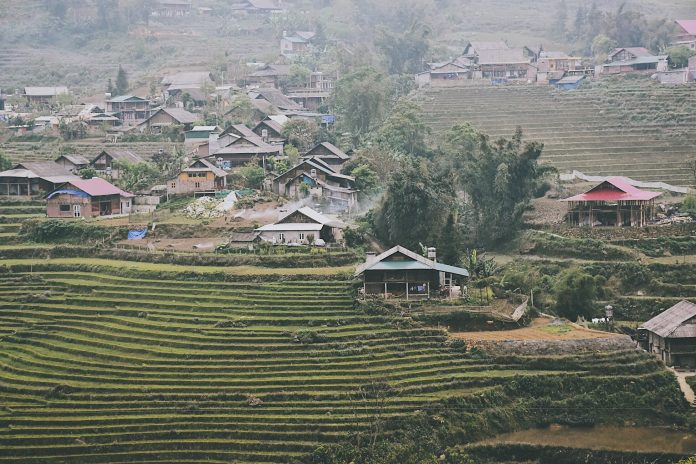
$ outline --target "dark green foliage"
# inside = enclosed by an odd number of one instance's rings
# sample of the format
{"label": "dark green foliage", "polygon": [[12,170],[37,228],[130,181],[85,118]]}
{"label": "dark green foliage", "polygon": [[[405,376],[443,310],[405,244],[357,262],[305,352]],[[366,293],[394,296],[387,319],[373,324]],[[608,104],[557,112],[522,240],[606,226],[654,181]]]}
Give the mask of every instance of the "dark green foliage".
{"label": "dark green foliage", "polygon": [[389,80],[385,75],[372,68],[363,68],[341,78],[336,84],[332,97],[332,102],[338,117],[338,122],[344,130],[350,132],[354,138],[358,138],[366,134],[382,121],[388,108],[391,91]]}
{"label": "dark green foliage", "polygon": [[635,249],[651,257],[658,257],[668,255],[680,256],[685,255],[696,254],[696,236],[685,236],[681,237],[664,237],[648,239],[626,240],[616,241],[617,244]]}
{"label": "dark green foliage", "polygon": [[356,185],[360,195],[364,198],[372,196],[379,191],[381,180],[373,170],[367,164],[361,164],[351,170],[350,175],[355,177]]}
{"label": "dark green foliage", "polygon": [[426,137],[430,134],[431,130],[424,122],[421,117],[422,108],[415,103],[403,99],[398,102],[384,122],[377,133],[376,138],[379,145],[384,149],[405,154],[418,155],[425,155],[428,151],[426,144]]}
{"label": "dark green foliage", "polygon": [[408,160],[402,170],[394,173],[388,183],[384,197],[374,216],[374,227],[378,237],[386,243],[392,245],[400,244],[410,249],[419,249],[419,243],[437,243],[447,216],[452,210],[455,197],[451,177],[444,175],[433,175],[425,163],[414,160]]}
{"label": "dark green foliage", "polygon": [[161,172],[150,162],[142,162],[134,164],[123,162],[119,164],[119,178],[115,181],[119,187],[129,192],[136,192],[140,190],[144,190],[152,186],[160,179]]}
{"label": "dark green foliage", "polygon": [[49,220],[28,221],[24,222],[20,230],[20,235],[28,241],[43,243],[58,242],[84,243],[94,241],[102,241],[118,236],[125,238],[125,234],[119,229],[106,227],[90,224],[80,220],[48,219]]}
{"label": "dark green foliage", "polygon": [[258,189],[262,187],[265,176],[265,172],[256,159],[252,159],[239,170],[239,172],[244,182],[245,188]]}
{"label": "dark green foliage", "polygon": [[430,28],[421,22],[416,20],[409,28],[398,32],[392,32],[382,28],[379,36],[375,42],[376,47],[380,50],[386,59],[387,63],[387,68],[390,74],[414,74],[422,70],[424,60],[429,48],[428,38],[430,34]]}
{"label": "dark green foliage", "polygon": [[525,250],[529,254],[541,256],[559,257],[568,259],[573,258],[604,261],[614,261],[619,260],[628,261],[637,259],[637,255],[620,248],[606,244],[604,241],[592,239],[579,239],[563,237],[558,235],[535,232],[528,235],[531,247]]}
{"label": "dark green foliage", "polygon": [[538,188],[543,172],[539,167],[537,162],[544,145],[534,142],[522,143],[522,133],[519,128],[511,140],[501,139],[491,143],[486,136],[467,131],[465,126],[457,126],[448,134],[451,156],[461,158],[462,169],[459,173],[459,178],[469,196],[472,210],[476,241],[486,244],[494,243],[511,236],[520,228],[524,212],[528,210],[533,194]]}
{"label": "dark green foliage", "polygon": [[669,55],[669,60],[671,68],[683,68],[688,66],[688,62],[690,57],[694,55],[694,51],[686,46],[674,46],[666,50],[665,53]]}
{"label": "dark green foliage", "polygon": [[2,171],[10,169],[13,165],[12,161],[7,156],[4,151],[0,150],[0,171]]}
{"label": "dark green foliage", "polygon": [[78,174],[82,179],[90,179],[97,176],[97,172],[95,168],[91,166],[89,166],[82,168],[78,173]]}
{"label": "dark green foliage", "polygon": [[125,95],[128,90],[129,86],[127,74],[121,65],[119,65],[114,89],[115,93],[113,96]]}
{"label": "dark green foliage", "polygon": [[462,238],[457,226],[454,215],[455,214],[451,213],[447,216],[447,220],[438,241],[438,252],[440,260],[446,264],[453,265],[458,265],[461,260],[462,249],[461,244]]}
{"label": "dark green foliage", "polygon": [[555,310],[558,314],[571,320],[575,320],[579,315],[588,318],[593,315],[594,305],[594,301],[601,293],[601,286],[604,282],[604,278],[590,275],[577,268],[572,268],[563,272],[560,276],[555,286],[556,300]]}

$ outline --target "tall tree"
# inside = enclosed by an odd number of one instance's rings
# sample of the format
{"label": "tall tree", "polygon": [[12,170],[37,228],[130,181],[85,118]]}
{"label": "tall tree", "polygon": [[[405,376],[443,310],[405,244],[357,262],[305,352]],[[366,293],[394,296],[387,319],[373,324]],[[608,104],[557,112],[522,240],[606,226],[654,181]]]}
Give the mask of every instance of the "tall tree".
{"label": "tall tree", "polygon": [[427,161],[409,158],[402,169],[394,173],[389,181],[381,203],[375,211],[374,218],[374,228],[379,238],[390,245],[399,244],[408,248],[417,249],[420,243],[429,244],[436,243],[439,238],[447,217],[454,207],[455,195],[451,175],[435,175],[430,171]]}
{"label": "tall tree", "polygon": [[567,5],[565,0],[561,0],[556,6],[556,10],[554,14],[553,27],[552,25],[553,33],[558,37],[563,39],[566,35],[566,25],[568,17],[568,12]]}
{"label": "tall tree", "polygon": [[428,38],[430,34],[430,28],[419,21],[415,21],[410,27],[403,32],[391,32],[385,29],[382,30],[375,44],[385,57],[388,69],[390,74],[416,73],[422,70],[427,52],[429,48],[429,43]]}
{"label": "tall tree", "polygon": [[524,212],[529,209],[531,200],[538,191],[544,170],[539,168],[538,161],[544,145],[536,142],[522,143],[522,132],[519,128],[512,139],[500,139],[491,143],[487,136],[480,136],[478,144],[473,151],[463,153],[464,169],[460,174],[474,214],[475,229],[478,241],[482,243],[492,243],[511,236],[521,225]]}
{"label": "tall tree", "polygon": [[332,104],[338,117],[338,121],[344,130],[349,131],[354,138],[359,138],[371,130],[382,121],[387,110],[391,91],[390,83],[387,77],[373,68],[366,67],[345,76],[338,81],[332,95]]}
{"label": "tall tree", "polygon": [[439,259],[446,264],[453,265],[458,265],[460,262],[462,253],[461,234],[459,233],[455,218],[454,213],[450,213],[447,217],[447,220],[439,238],[437,245]]}
{"label": "tall tree", "polygon": [[289,143],[296,147],[302,153],[309,151],[315,145],[319,132],[319,128],[317,124],[308,120],[296,118],[287,122],[283,127],[282,135],[287,139]]}
{"label": "tall tree", "polygon": [[419,105],[413,102],[401,99],[384,122],[377,135],[377,140],[380,146],[406,154],[423,155],[427,153],[426,138],[431,132],[430,127],[424,123],[420,116],[422,109]]}
{"label": "tall tree", "polygon": [[117,74],[115,85],[115,95],[124,95],[128,90],[129,86],[127,73],[120,64]]}

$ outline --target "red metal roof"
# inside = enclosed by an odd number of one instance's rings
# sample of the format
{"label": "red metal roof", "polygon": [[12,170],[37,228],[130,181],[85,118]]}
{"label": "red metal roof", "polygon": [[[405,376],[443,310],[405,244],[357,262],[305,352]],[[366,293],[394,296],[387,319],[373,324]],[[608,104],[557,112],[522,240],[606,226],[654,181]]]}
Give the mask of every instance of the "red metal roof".
{"label": "red metal roof", "polygon": [[95,177],[91,179],[80,179],[71,181],[70,184],[83,191],[89,195],[93,196],[120,195],[124,197],[133,197],[134,195],[124,191],[103,179]]}
{"label": "red metal roof", "polygon": [[641,190],[633,186],[620,177],[611,177],[585,193],[568,198],[560,201],[571,202],[596,201],[648,201],[661,195],[661,192],[653,192]]}
{"label": "red metal roof", "polygon": [[677,20],[676,23],[688,34],[692,35],[696,35],[696,20]]}

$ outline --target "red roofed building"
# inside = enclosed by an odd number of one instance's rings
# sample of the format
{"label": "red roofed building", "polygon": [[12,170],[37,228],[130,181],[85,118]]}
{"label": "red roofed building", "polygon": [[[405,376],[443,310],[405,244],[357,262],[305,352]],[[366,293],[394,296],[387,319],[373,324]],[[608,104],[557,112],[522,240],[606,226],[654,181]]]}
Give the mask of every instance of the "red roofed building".
{"label": "red roofed building", "polygon": [[696,51],[696,18],[691,20],[677,20],[676,23],[678,27],[678,31],[676,39],[673,45],[682,45],[687,47],[692,50]]}
{"label": "red roofed building", "polygon": [[103,179],[97,177],[90,179],[76,179],[64,184],[47,196],[47,216],[51,218],[86,218],[124,214],[130,213],[134,195],[124,191]]}
{"label": "red roofed building", "polygon": [[641,190],[628,183],[625,179],[618,177],[611,177],[585,193],[568,198],[560,201],[568,203],[568,212],[567,216],[569,224],[583,226],[612,226],[616,227],[629,226],[644,226],[655,217],[655,206],[654,199],[662,193]]}

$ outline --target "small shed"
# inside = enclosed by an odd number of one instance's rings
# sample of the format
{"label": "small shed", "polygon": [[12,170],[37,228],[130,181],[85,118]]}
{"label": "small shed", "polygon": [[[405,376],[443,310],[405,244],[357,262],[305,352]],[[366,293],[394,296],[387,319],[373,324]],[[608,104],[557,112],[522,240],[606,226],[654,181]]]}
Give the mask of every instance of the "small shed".
{"label": "small shed", "polygon": [[585,75],[568,75],[555,82],[554,84],[556,88],[564,90],[572,90],[576,89],[583,83],[585,79]]}
{"label": "small shed", "polygon": [[401,246],[396,246],[379,255],[368,254],[366,262],[357,267],[355,275],[363,277],[363,292],[365,296],[375,296],[387,299],[394,298],[404,298],[408,300],[420,300],[434,298],[449,298],[463,287],[465,281],[469,275],[467,269],[446,265],[419,255]]}
{"label": "small shed", "polygon": [[644,348],[658,357],[667,365],[692,368],[696,368],[696,305],[688,301],[682,301],[661,313],[644,324],[638,329],[642,339]]}

